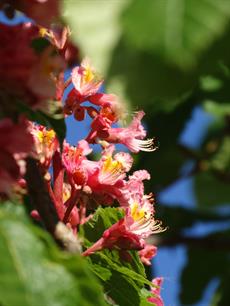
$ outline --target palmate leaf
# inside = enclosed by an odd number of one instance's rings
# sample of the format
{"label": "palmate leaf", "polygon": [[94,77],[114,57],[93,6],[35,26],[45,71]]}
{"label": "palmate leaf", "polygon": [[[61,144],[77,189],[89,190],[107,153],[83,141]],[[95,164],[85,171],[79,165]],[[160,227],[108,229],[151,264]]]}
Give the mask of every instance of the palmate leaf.
{"label": "palmate leaf", "polygon": [[88,268],[86,262],[79,256],[70,256],[66,254],[62,254],[44,232],[34,228],[29,222],[18,218],[18,214],[5,209],[1,209],[0,214],[0,248],[1,252],[0,275],[0,304],[3,306],[16,306],[20,305],[29,306],[43,305],[58,306],[80,305],[89,306],[94,305],[94,302],[98,305],[104,306],[105,304],[100,286]]}
{"label": "palmate leaf", "polygon": [[121,0],[113,1],[74,1],[64,1],[64,16],[70,24],[73,39],[79,44],[83,54],[89,56],[97,68],[105,75],[106,85],[109,91],[120,95],[123,100],[138,106],[145,106],[147,111],[149,104],[153,105],[151,111],[156,113],[160,110],[166,111],[175,106],[199,84],[199,77],[215,72],[220,61],[226,64],[230,61],[230,51],[229,36],[230,4],[228,0],[164,0],[160,1],[156,0],[132,1]]}
{"label": "palmate leaf", "polygon": [[[105,289],[105,291],[115,302],[121,306],[130,305],[140,305],[142,297],[141,291],[145,285],[152,285],[146,278],[144,267],[139,258],[137,251],[133,251],[129,252],[131,259],[129,262],[121,259],[118,251],[114,250],[113,251],[107,250],[103,251],[97,252],[88,258],[90,264],[93,271],[101,281]],[[85,238],[85,244],[87,247],[100,238],[105,230],[106,229],[123,217],[123,212],[117,208],[99,208],[92,219],[85,223],[81,228],[81,233]]]}
{"label": "palmate leaf", "polygon": [[111,62],[108,85],[112,84],[121,83],[127,96],[132,103],[139,106],[140,104],[149,110],[149,105],[152,105],[151,112],[156,113],[161,110],[166,111],[175,106],[180,102],[192,91],[198,87],[199,76],[211,74],[219,69],[219,63],[228,64],[230,60],[229,53],[230,47],[229,43],[230,31],[229,23],[230,17],[230,3],[226,0],[216,2],[212,0],[193,1],[181,0],[146,0],[142,1],[134,0],[130,4],[122,16],[123,34],[114,51]]}

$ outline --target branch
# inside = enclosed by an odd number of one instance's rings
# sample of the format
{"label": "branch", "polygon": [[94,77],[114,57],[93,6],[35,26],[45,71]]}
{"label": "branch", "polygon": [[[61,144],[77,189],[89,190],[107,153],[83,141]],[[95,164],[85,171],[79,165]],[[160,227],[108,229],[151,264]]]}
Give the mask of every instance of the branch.
{"label": "branch", "polygon": [[188,246],[199,247],[207,249],[216,250],[230,250],[230,238],[224,238],[204,237],[188,237],[180,235],[176,235],[168,237],[163,238],[157,235],[158,236],[152,236],[149,241],[153,244],[157,246],[163,246],[172,247],[180,244],[184,244]]}
{"label": "branch", "polygon": [[27,165],[26,178],[29,196],[34,206],[38,212],[46,229],[50,232],[53,237],[55,237],[55,229],[57,224],[59,220],[58,216],[45,185],[44,179],[40,172],[38,165],[36,160],[32,158],[27,158]]}

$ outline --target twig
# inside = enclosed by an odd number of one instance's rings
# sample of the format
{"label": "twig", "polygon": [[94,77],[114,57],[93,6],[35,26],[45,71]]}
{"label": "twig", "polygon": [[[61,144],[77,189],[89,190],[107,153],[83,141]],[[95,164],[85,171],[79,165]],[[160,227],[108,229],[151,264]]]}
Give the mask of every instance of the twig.
{"label": "twig", "polygon": [[163,238],[159,236],[151,237],[150,240],[151,243],[157,246],[163,246],[172,247],[180,244],[184,244],[190,246],[197,247],[201,247],[206,249],[219,250],[226,250],[230,251],[230,238],[225,238],[205,237],[191,237],[179,235],[173,235],[175,236],[165,237]]}
{"label": "twig", "polygon": [[51,233],[51,235],[55,237],[55,229],[57,224],[59,220],[58,216],[45,185],[44,179],[40,172],[38,165],[36,160],[32,158],[27,158],[27,164],[26,179],[28,188],[29,196],[34,206],[38,212],[46,229]]}

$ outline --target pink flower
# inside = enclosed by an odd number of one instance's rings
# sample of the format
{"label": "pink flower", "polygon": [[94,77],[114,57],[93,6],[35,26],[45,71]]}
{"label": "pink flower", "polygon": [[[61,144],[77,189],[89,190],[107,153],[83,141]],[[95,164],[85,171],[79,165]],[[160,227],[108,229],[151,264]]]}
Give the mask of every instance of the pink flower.
{"label": "pink flower", "polygon": [[[0,61],[0,89],[4,90],[7,101],[7,95],[15,96],[24,102],[35,108],[43,108],[47,103],[46,99],[51,99],[55,97],[55,91],[56,91],[54,79],[65,67],[62,57],[54,53],[54,47],[51,45],[38,54],[32,47],[32,43],[34,39],[39,37],[39,27],[32,23],[28,22],[12,26],[0,24],[0,39],[1,43],[0,48],[0,57],[5,60]],[[3,100],[4,96],[0,99]]]}
{"label": "pink flower", "polygon": [[139,251],[139,255],[143,264],[147,265],[151,265],[151,259],[155,256],[157,251],[157,247],[153,245],[146,244],[144,248],[143,249]]}
{"label": "pink flower", "polygon": [[38,158],[43,168],[47,171],[49,167],[54,153],[58,148],[59,144],[55,133],[53,129],[48,129],[44,126],[32,123],[31,122],[30,129],[31,134],[33,137],[35,146],[34,149],[34,154],[36,158]]}
{"label": "pink flower", "polygon": [[133,161],[132,157],[127,153],[123,152],[120,152],[114,155],[114,158],[112,155],[115,149],[113,145],[109,145],[104,151],[102,154],[102,157],[100,161],[100,168],[98,176],[98,181],[102,184],[106,184],[111,185],[115,184],[118,180],[122,180],[125,176],[126,175],[125,173],[129,171],[132,165]]}
{"label": "pink flower", "polygon": [[113,122],[117,121],[117,120],[122,118],[124,115],[124,108],[121,102],[119,101],[117,96],[113,94],[97,93],[88,98],[89,101],[95,105],[100,106],[100,107],[105,110],[103,112],[105,116],[105,112],[107,111],[107,118],[108,116],[108,110],[110,113],[110,117],[109,119]]}
{"label": "pink flower", "polygon": [[109,135],[105,140],[111,143],[120,143],[126,145],[129,149],[131,151],[135,153],[141,151],[151,152],[157,149],[154,146],[154,140],[152,139],[148,139],[144,140],[145,136],[146,136],[146,132],[144,128],[141,123],[141,119],[142,119],[144,115],[144,111],[139,111],[133,119],[130,125],[126,128],[111,128],[107,131]]}
{"label": "pink flower", "polygon": [[64,144],[62,156],[63,163],[66,169],[70,185],[77,189],[79,189],[83,187],[86,183],[88,178],[88,176],[87,172],[82,165],[83,160],[86,160],[86,156],[91,153],[92,149],[91,150],[88,144],[85,140],[83,140],[79,142],[77,147],[70,146],[69,144],[65,142]]}
{"label": "pink flower", "polygon": [[161,232],[165,230],[161,226],[161,222],[153,219],[151,207],[145,203],[137,202],[140,200],[136,199],[125,211],[125,217],[120,220],[105,231],[100,239],[82,254],[85,256],[88,256],[95,252],[106,248],[110,249],[131,250],[131,249],[140,250],[145,247],[145,240],[149,235]]}
{"label": "pink flower", "polygon": [[12,93],[23,94],[27,90],[27,86],[28,80],[31,74],[31,69],[36,63],[38,58],[31,46],[32,39],[34,38],[36,30],[36,26],[30,26],[26,23],[13,26],[11,26],[0,23],[0,58],[2,59],[0,62],[0,88],[7,90]]}
{"label": "pink flower", "polygon": [[80,102],[87,100],[87,98],[91,96],[97,92],[102,84],[103,80],[99,78],[95,71],[93,67],[90,66],[89,59],[85,58],[79,67],[75,67],[72,71],[72,82],[74,86],[74,92],[76,95],[76,99]]}
{"label": "pink flower", "polygon": [[90,161],[85,157],[92,151],[86,141],[82,140],[76,148],[65,143],[62,156],[64,166],[65,166],[69,182],[74,189],[82,189],[82,197],[85,191],[88,197],[96,202],[108,204],[111,200],[116,199],[121,195],[121,189],[124,185],[124,180],[126,173],[130,170],[133,160],[131,156],[127,153],[123,152],[118,153],[113,156],[114,146],[112,145],[105,148],[99,161]]}
{"label": "pink flower", "polygon": [[127,250],[134,249],[138,250],[143,248],[144,241],[140,240],[138,236],[129,231],[126,225],[125,220],[124,218],[119,221],[113,225],[103,233],[102,238],[101,238],[92,246],[85,251],[82,255],[84,256],[88,256],[96,252],[105,248],[112,249],[117,248],[121,250]]}
{"label": "pink flower", "polygon": [[85,160],[82,164],[83,168],[87,171],[88,175],[87,186],[90,188],[91,192],[90,198],[95,199],[93,200],[102,204],[109,204],[112,200],[117,199],[121,196],[121,189],[124,185],[124,178],[126,177],[126,173],[131,167],[133,160],[131,156],[127,153],[123,152],[118,153],[113,156],[114,146],[113,145],[106,147],[102,154],[102,158],[97,162],[89,161]]}
{"label": "pink flower", "polygon": [[156,287],[152,287],[151,294],[152,292],[153,296],[148,298],[148,301],[151,303],[155,304],[157,306],[164,306],[164,303],[162,297],[160,295],[161,287],[163,280],[163,278],[162,277],[158,277],[154,279],[153,278],[152,282],[155,286]]}
{"label": "pink flower", "polygon": [[24,118],[20,118],[19,123],[13,123],[11,119],[5,118],[0,121],[0,192],[9,193],[13,184],[17,182],[21,175],[24,174],[25,168],[24,158],[29,154],[32,149],[33,144],[33,140],[28,130],[28,125]]}
{"label": "pink flower", "polygon": [[28,123],[24,118],[20,118],[18,123],[13,123],[11,119],[9,118],[5,118],[0,121],[0,149],[12,154],[17,153],[26,153],[30,152],[31,149],[33,144],[33,140],[29,132],[28,127]]}
{"label": "pink flower", "polygon": [[133,175],[129,176],[128,182],[127,180],[124,185],[124,186],[121,190],[121,195],[119,199],[121,206],[123,206],[127,207],[132,197],[132,195],[137,195],[141,198],[143,198],[144,194],[144,187],[143,180],[149,180],[150,178],[150,174],[145,170],[134,171]]}
{"label": "pink flower", "polygon": [[47,38],[56,48],[61,50],[62,49],[64,48],[67,41],[69,34],[70,36],[70,31],[68,27],[64,27],[60,25],[56,25],[56,24],[50,26],[50,29],[45,28],[41,27],[39,30],[40,35],[43,37]]}
{"label": "pink flower", "polygon": [[[36,64],[31,69],[31,74],[29,78],[27,83],[28,87],[32,93],[36,96],[39,101],[45,101],[45,104],[47,104],[46,98],[47,99],[55,98],[56,92],[56,81],[54,76],[58,75],[65,69],[65,64],[62,58],[57,54],[54,55],[54,50],[53,46],[49,46],[41,53],[38,59]],[[42,103],[41,104],[42,107]]]}

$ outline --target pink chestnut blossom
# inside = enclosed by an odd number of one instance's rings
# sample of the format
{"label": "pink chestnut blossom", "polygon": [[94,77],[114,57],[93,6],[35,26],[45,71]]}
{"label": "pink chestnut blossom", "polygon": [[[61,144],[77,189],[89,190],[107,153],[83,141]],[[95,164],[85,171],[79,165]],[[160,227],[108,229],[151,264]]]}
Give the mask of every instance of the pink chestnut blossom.
{"label": "pink chestnut blossom", "polygon": [[105,248],[112,249],[129,250],[133,249],[138,250],[142,249],[144,244],[144,241],[139,239],[139,237],[135,234],[129,231],[125,222],[124,218],[119,221],[113,225],[103,233],[102,237],[82,254],[84,256],[88,256],[96,252]]}
{"label": "pink chestnut blossom", "polygon": [[25,171],[25,165],[24,158],[31,152],[33,144],[33,139],[28,130],[28,126],[27,121],[23,118],[19,119],[18,123],[13,123],[11,119],[5,118],[0,121],[0,192],[7,193],[11,191],[12,184],[16,183],[17,181]]}
{"label": "pink chestnut blossom", "polygon": [[71,146],[67,143],[65,142],[64,144],[62,156],[63,163],[65,167],[68,177],[69,182],[72,187],[78,189],[80,189],[86,184],[88,176],[86,169],[83,167],[82,162],[85,160],[87,160],[86,156],[92,152],[92,150],[89,146],[87,142],[83,140],[78,143],[77,147]]}
{"label": "pink chestnut blossom", "polygon": [[0,23],[0,58],[2,59],[0,62],[0,89],[8,90],[11,92],[23,95],[28,89],[27,83],[31,75],[31,69],[37,62],[38,58],[35,52],[31,47],[31,42],[35,35],[37,31],[35,26],[30,26],[26,23],[21,24],[12,26]]}
{"label": "pink chestnut blossom", "polygon": [[30,132],[34,140],[34,154],[35,158],[38,158],[41,164],[45,171],[47,171],[49,167],[54,153],[58,148],[59,146],[57,138],[55,133],[53,129],[49,129],[41,125],[36,124],[31,122],[30,127]]}
{"label": "pink chestnut blossom", "polygon": [[144,248],[143,249],[139,251],[139,255],[141,260],[143,263],[144,264],[149,266],[150,264],[151,266],[151,259],[156,255],[157,251],[157,247],[153,245],[145,244]]}
{"label": "pink chestnut blossom", "polygon": [[120,220],[105,231],[100,239],[83,253],[84,256],[88,256],[97,251],[101,250],[105,248],[113,249],[126,250],[132,250],[130,249],[140,250],[145,247],[145,240],[150,234],[159,233],[165,230],[161,227],[161,222],[153,218],[152,211],[151,207],[145,203],[139,202],[137,198],[129,207],[125,209],[125,217]]}
{"label": "pink chestnut blossom", "polygon": [[126,207],[132,198],[133,195],[137,195],[137,193],[140,198],[143,198],[144,194],[144,187],[143,180],[150,180],[150,174],[145,170],[138,170],[140,171],[136,171],[131,175],[129,176],[127,182],[126,180],[124,186],[121,190],[121,195],[119,199],[120,205]]}
{"label": "pink chestnut blossom", "polygon": [[90,65],[89,60],[85,58],[79,67],[75,67],[72,71],[72,82],[74,86],[74,90],[73,90],[76,95],[77,100],[80,102],[87,100],[87,98],[93,95],[94,94],[96,94],[103,82],[103,81],[96,73],[95,69]]}
{"label": "pink chestnut blossom", "polygon": [[[0,24],[0,39],[1,43],[0,48],[0,57],[5,60],[0,61],[0,90],[4,91],[7,99],[7,95],[11,95],[18,98],[30,106],[37,109],[47,109],[47,99],[51,99],[55,97],[56,90],[55,81],[54,83],[55,78],[65,67],[64,61],[60,55],[54,53],[54,47],[50,45],[41,52],[37,54],[32,47],[33,40],[40,37],[39,29],[40,27],[30,22],[26,22],[18,25],[10,25]],[[0,99],[4,100],[4,95]]]}
{"label": "pink chestnut blossom", "polygon": [[128,153],[122,152],[118,153],[113,156],[114,149],[115,149],[113,145],[106,147],[102,153],[101,159],[97,161],[88,160],[86,156],[93,150],[89,148],[88,143],[84,140],[80,141],[76,147],[71,146],[65,142],[62,157],[67,174],[69,182],[74,189],[81,190],[82,197],[85,192],[86,192],[88,198],[92,199],[96,202],[108,204],[110,202],[114,199],[118,199],[121,195],[121,189],[124,185],[124,181],[126,174],[130,169],[132,165],[133,159]]}
{"label": "pink chestnut blossom", "polygon": [[107,133],[108,136],[104,137],[104,141],[105,140],[111,143],[119,143],[123,144],[128,147],[128,149],[132,152],[136,153],[140,151],[141,151],[151,152],[157,149],[154,145],[154,140],[152,139],[148,139],[144,140],[145,136],[146,136],[146,132],[144,128],[141,123],[141,119],[142,119],[144,115],[144,111],[140,111],[138,112],[137,112],[132,121],[128,127],[108,128]]}
{"label": "pink chestnut blossom", "polygon": [[152,280],[152,284],[153,283],[155,287],[152,287],[151,292],[153,295],[153,296],[148,298],[148,302],[152,303],[157,306],[164,306],[164,303],[162,297],[160,295],[161,287],[163,280],[163,278],[161,277],[157,277]]}
{"label": "pink chestnut blossom", "polygon": [[[121,118],[124,113],[122,105],[118,99],[116,95],[111,94],[97,93],[103,82],[103,80],[99,77],[94,68],[90,65],[89,60],[86,58],[82,61],[80,66],[76,67],[72,70],[71,77],[65,84],[67,85],[72,81],[74,87],[69,93],[65,102],[64,111],[66,115],[74,114],[76,120],[80,121],[84,120],[86,110],[89,116],[93,118],[95,122],[92,123],[92,129],[98,132],[101,128],[100,122],[105,121],[108,129],[112,123],[117,122],[118,119]],[[90,101],[94,106],[87,107],[81,104],[86,101]],[[104,135],[105,138],[109,135]],[[95,127],[99,124],[97,128]]]}

